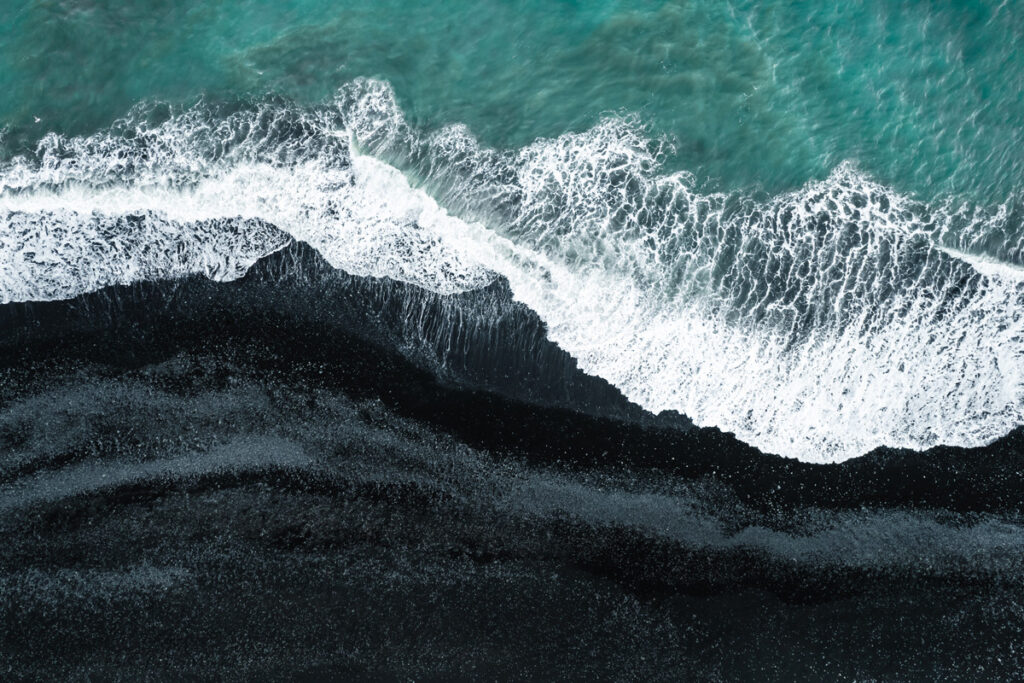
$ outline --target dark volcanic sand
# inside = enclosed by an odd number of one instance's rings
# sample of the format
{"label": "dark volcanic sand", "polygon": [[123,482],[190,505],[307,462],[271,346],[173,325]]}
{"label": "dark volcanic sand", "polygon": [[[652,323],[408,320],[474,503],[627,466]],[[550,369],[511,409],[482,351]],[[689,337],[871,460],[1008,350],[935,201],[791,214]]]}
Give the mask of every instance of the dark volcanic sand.
{"label": "dark volcanic sand", "polygon": [[241,281],[218,284],[201,279],[109,289],[66,302],[6,305],[0,313],[0,678],[348,678],[801,679],[1013,679],[1024,675],[1024,551],[1021,521],[1024,433],[1020,430],[982,450],[944,448],[925,453],[879,451],[837,466],[810,465],[762,454],[715,429],[693,429],[681,415],[647,416],[602,381],[581,375],[570,358],[545,340],[543,326],[499,285],[466,296],[440,297],[392,283],[355,278],[333,272],[298,244],[265,260]]}

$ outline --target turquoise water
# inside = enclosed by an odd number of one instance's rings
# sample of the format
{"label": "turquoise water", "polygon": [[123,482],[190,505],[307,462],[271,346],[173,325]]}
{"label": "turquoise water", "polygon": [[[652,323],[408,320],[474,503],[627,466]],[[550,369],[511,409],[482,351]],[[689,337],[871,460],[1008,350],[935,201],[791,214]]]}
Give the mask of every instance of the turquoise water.
{"label": "turquoise water", "polygon": [[1000,203],[1019,192],[1024,164],[1024,6],[1015,0],[919,2],[880,0],[833,3],[749,0],[527,2],[255,0],[29,0],[0,6],[0,127],[5,127],[6,155],[19,151],[49,130],[80,135],[100,130],[141,100],[193,103],[197,98],[230,99],[243,94],[277,93],[307,104],[322,101],[355,76],[377,77],[391,83],[409,120],[426,129],[460,121],[488,146],[519,147],[538,138],[587,129],[609,112],[635,115],[653,134],[675,142],[668,167],[690,171],[712,188],[759,187],[771,192],[797,187],[847,161],[880,182],[926,198],[949,194]]}

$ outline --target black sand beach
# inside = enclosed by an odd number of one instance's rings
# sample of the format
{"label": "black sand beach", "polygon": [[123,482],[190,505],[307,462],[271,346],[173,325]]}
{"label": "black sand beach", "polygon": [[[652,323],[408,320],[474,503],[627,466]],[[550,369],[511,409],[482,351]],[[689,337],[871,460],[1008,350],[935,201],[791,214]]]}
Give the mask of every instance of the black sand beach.
{"label": "black sand beach", "polygon": [[299,243],[265,259],[238,282],[217,283],[201,278],[109,288],[66,301],[0,307],[0,445],[7,454],[0,466],[0,672],[6,680],[49,678],[189,677],[207,679],[323,678],[552,679],[1014,679],[1024,671],[1024,552],[1021,524],[1024,430],[979,449],[939,448],[926,453],[880,450],[838,465],[814,465],[761,453],[716,429],[696,429],[680,414],[646,414],[602,380],[583,375],[569,356],[546,340],[543,324],[499,282],[484,290],[444,298],[406,285],[343,275]]}

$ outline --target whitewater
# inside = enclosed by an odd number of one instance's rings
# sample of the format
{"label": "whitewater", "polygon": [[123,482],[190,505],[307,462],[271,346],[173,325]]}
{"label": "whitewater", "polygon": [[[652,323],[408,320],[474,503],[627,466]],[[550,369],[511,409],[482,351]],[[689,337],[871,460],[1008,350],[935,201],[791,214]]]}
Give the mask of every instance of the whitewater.
{"label": "whitewater", "polygon": [[506,151],[483,148],[463,125],[423,133],[408,123],[386,82],[360,79],[344,86],[330,104],[310,109],[262,99],[229,109],[206,104],[178,111],[143,104],[108,130],[88,137],[45,136],[34,153],[0,162],[0,302],[64,299],[111,285],[203,274],[218,281],[239,278],[255,262],[297,240],[309,243],[333,266],[355,275],[392,278],[450,296],[483,287],[502,276],[516,297],[545,320],[550,338],[576,358],[582,370],[605,379],[649,411],[677,410],[703,426],[716,426],[765,451],[812,462],[837,462],[886,446],[924,449],[938,445],[981,446],[1024,423],[1024,232],[1017,198],[990,209],[951,199],[926,204],[873,181],[845,162],[827,177],[785,194],[704,192],[687,173],[662,174],[661,160],[670,142],[649,137],[636,119],[612,115],[593,128]]}

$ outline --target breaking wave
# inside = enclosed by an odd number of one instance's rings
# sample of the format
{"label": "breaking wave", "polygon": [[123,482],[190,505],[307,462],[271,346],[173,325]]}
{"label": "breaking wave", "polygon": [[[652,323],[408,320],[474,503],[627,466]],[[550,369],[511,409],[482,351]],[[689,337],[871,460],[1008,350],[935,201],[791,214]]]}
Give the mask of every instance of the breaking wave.
{"label": "breaking wave", "polygon": [[142,105],[107,131],[88,137],[46,136],[34,153],[0,162],[0,301],[68,298],[103,286],[201,273],[222,281],[241,276],[256,260],[298,239],[310,243],[333,266],[354,274],[393,278],[447,295],[478,288],[503,275],[516,296],[545,320],[550,338],[576,357],[583,371],[603,377],[649,411],[678,410],[702,425],[715,425],[766,451],[813,461],[841,461],[883,445],[922,449],[939,444],[981,446],[1024,422],[1024,215],[1017,198],[991,210],[951,200],[928,206],[875,183],[844,163],[827,178],[782,195],[703,193],[692,176],[659,171],[667,143],[650,138],[629,118],[609,118],[594,128],[508,151],[483,149],[462,125],[424,133],[407,124],[388,84],[364,79],[344,86],[330,105],[305,110],[274,100],[176,110]]}

